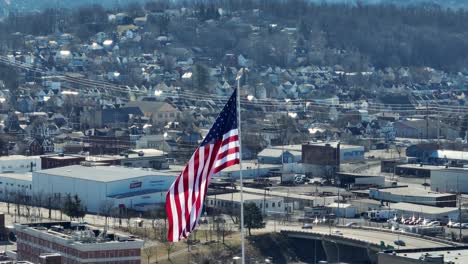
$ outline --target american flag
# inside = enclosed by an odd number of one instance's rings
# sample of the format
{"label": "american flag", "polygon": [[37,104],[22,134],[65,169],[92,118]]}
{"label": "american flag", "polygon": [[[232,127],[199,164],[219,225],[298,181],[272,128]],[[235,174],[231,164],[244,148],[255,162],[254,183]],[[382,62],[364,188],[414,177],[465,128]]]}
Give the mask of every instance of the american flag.
{"label": "american flag", "polygon": [[208,186],[213,175],[228,167],[240,163],[240,149],[238,132],[237,111],[237,90],[235,90],[202,143],[195,151],[184,169],[176,179],[168,191],[166,197],[166,210],[169,224],[168,235],[168,241],[175,242],[187,237],[196,227],[202,211],[204,199],[206,195]]}

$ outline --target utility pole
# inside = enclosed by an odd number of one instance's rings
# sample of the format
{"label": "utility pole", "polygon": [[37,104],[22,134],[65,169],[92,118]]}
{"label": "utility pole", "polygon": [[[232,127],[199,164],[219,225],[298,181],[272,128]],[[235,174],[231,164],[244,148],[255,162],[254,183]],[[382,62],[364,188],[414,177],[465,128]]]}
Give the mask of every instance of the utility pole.
{"label": "utility pole", "polygon": [[429,117],[428,102],[426,102],[426,139],[429,140]]}
{"label": "utility pole", "polygon": [[461,194],[459,190],[459,178],[457,175],[457,185],[458,203],[458,208],[459,232],[459,240],[461,243],[462,239],[462,230],[461,211],[461,206],[462,202],[461,198]]}
{"label": "utility pole", "polygon": [[462,193],[458,192],[458,206],[459,222],[459,241],[462,242],[462,229],[461,212],[462,214],[461,209],[462,200],[461,198],[461,194]]}

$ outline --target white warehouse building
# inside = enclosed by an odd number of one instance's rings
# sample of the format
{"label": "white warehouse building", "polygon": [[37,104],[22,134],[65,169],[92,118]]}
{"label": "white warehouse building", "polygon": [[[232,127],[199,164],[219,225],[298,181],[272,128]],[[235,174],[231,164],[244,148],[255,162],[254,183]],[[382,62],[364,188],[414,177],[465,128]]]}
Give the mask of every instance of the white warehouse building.
{"label": "white warehouse building", "polygon": [[31,173],[5,173],[0,175],[0,200],[5,201],[10,200],[15,200],[17,195],[21,195],[27,197],[31,197],[32,191],[32,177]]}
{"label": "white warehouse building", "polygon": [[145,169],[100,166],[94,167],[77,165],[62,167],[33,172],[32,178],[33,194],[51,195],[55,197],[64,197],[68,194],[74,195],[78,195],[82,202],[89,212],[99,213],[104,204],[111,204],[116,207],[133,209],[143,211],[148,209],[158,204],[165,202],[165,195],[170,186],[175,179],[177,175],[175,174]]}
{"label": "white warehouse building", "polygon": [[468,193],[468,168],[456,168],[450,167],[448,168],[442,167],[439,169],[432,169],[430,173],[431,185],[431,191],[442,192],[455,193],[459,192],[464,193]]}
{"label": "white warehouse building", "polygon": [[0,157],[0,173],[24,173],[42,169],[41,168],[41,160],[40,156],[32,156],[14,155],[6,156]]}

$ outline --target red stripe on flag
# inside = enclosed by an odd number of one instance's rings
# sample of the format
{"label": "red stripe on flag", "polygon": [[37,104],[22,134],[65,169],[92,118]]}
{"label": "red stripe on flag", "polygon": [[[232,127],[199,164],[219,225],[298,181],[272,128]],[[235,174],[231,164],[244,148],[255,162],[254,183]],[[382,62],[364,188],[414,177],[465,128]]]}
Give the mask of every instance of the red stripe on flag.
{"label": "red stripe on flag", "polygon": [[239,147],[234,147],[236,148],[231,148],[224,152],[220,154],[219,154],[217,159],[220,160],[231,154],[234,154],[239,152]]}
{"label": "red stripe on flag", "polygon": [[222,142],[222,146],[223,146],[232,142],[238,141],[239,139],[238,135],[233,135],[235,136],[230,136],[230,137],[223,140]]}
{"label": "red stripe on flag", "polygon": [[214,169],[214,174],[215,174],[226,168],[234,165],[239,164],[240,161],[239,158],[237,158],[232,160],[231,160],[224,163]]}

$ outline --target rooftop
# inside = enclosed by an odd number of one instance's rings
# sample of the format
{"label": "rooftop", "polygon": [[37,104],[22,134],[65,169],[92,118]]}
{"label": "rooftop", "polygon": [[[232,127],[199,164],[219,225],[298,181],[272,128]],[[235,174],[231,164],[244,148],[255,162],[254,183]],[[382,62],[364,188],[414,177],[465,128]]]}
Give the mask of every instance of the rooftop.
{"label": "rooftop", "polygon": [[439,207],[424,205],[400,202],[401,203],[395,203],[391,205],[391,209],[399,210],[401,211],[418,212],[423,212],[427,214],[447,214],[455,212],[458,212],[458,208],[454,207]]}
{"label": "rooftop", "polygon": [[[328,143],[331,147],[336,148],[339,142],[309,142],[305,144],[319,146],[326,146]],[[342,144],[341,142],[340,147],[340,149],[360,148],[364,148],[362,146],[354,145]]]}
{"label": "rooftop", "polygon": [[393,188],[379,189],[379,192],[385,193],[389,193],[394,195],[409,196],[433,197],[435,198],[442,197],[453,196],[453,194],[451,194],[435,192],[418,188],[410,187],[396,187],[398,188]]}
{"label": "rooftop", "polygon": [[421,166],[420,164],[403,164],[401,165],[397,165],[398,168],[409,168],[425,170],[435,170],[444,171],[442,170],[449,171],[468,171],[468,168],[462,167],[447,167],[443,166],[425,165]]}
{"label": "rooftop", "polygon": [[15,155],[12,155],[8,156],[4,156],[0,157],[0,162],[2,161],[19,160],[23,160],[28,159],[26,160],[36,159],[40,159],[40,156],[33,156]]}
{"label": "rooftop", "polygon": [[441,249],[431,248],[423,248],[413,249],[397,250],[387,254],[394,254],[400,257],[403,257],[408,259],[421,260],[422,258],[426,258],[428,262],[431,257],[443,257],[443,263],[447,263],[460,264],[468,263],[468,247],[464,246],[458,247],[453,247]]}
{"label": "rooftop", "polygon": [[69,166],[56,168],[43,170],[35,172],[36,173],[46,174],[50,175],[66,177],[75,178],[93,181],[105,182],[109,182],[141,177],[148,176],[158,176],[173,177],[178,176],[171,173],[152,170],[147,169],[129,168],[113,166],[99,166],[93,167],[78,165]]}
{"label": "rooftop", "polygon": [[453,160],[459,160],[468,161],[468,152],[463,151],[445,150],[436,150],[438,151],[434,151],[431,155],[431,157],[435,158],[439,158]]}
{"label": "rooftop", "polygon": [[[141,240],[133,237],[110,232],[102,233],[103,230],[96,227],[81,223],[65,221],[58,222],[27,223],[23,224],[15,224],[15,229],[19,231],[35,233],[39,232],[47,236],[51,236],[67,241],[72,241],[67,243],[78,245],[100,243],[113,244],[129,242],[137,242],[138,244],[142,244]],[[41,238],[45,238],[41,236]]]}
{"label": "rooftop", "polygon": [[348,177],[353,177],[357,178],[361,177],[365,178],[370,177],[385,177],[381,175],[375,175],[361,174],[357,173],[341,172],[337,172],[338,177],[339,176]]}
{"label": "rooftop", "polygon": [[28,181],[32,181],[32,174],[30,173],[2,173],[1,175],[0,173],[0,178],[6,178],[18,180]]}
{"label": "rooftop", "polygon": [[81,159],[85,158],[84,156],[72,155],[62,155],[64,156],[58,155],[43,155],[45,156],[41,156],[41,158],[45,158],[52,159],[60,160],[77,159]]}

